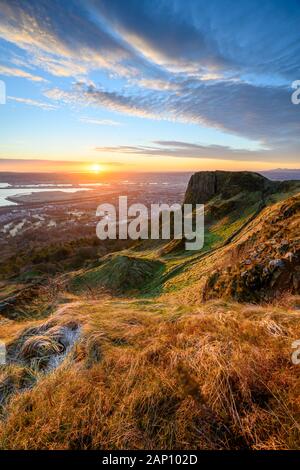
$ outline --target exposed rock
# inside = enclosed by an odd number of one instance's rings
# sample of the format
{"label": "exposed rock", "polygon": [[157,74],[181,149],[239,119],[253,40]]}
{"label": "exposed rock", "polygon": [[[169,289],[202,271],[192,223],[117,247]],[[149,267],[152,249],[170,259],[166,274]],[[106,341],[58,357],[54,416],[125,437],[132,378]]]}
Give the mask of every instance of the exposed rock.
{"label": "exposed rock", "polygon": [[[280,296],[284,293],[300,294],[300,242],[299,235],[300,213],[300,195],[291,198],[278,205],[276,209],[271,210],[261,217],[261,224],[258,230],[249,231],[249,238],[244,239],[243,244],[239,244],[234,257],[236,261],[232,266],[232,273],[219,269],[218,276],[210,276],[206,284],[203,296],[205,300],[217,297],[231,297],[239,301],[255,302],[268,301]],[[274,236],[275,230],[280,236]]]}
{"label": "exposed rock", "polygon": [[213,197],[217,195],[229,198],[243,191],[248,191],[252,192],[259,191],[264,191],[276,185],[276,184],[259,174],[251,172],[237,172],[215,171],[201,171],[192,176],[189,182],[185,198],[185,203],[200,204],[204,204]]}

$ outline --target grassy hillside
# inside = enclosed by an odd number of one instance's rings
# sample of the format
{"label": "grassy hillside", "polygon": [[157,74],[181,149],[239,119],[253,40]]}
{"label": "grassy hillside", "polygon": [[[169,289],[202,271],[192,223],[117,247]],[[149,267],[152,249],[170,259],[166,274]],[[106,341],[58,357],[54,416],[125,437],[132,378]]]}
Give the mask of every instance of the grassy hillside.
{"label": "grassy hillside", "polygon": [[298,390],[300,367],[291,363],[292,343],[300,338],[300,243],[299,234],[300,200],[299,183],[271,184],[261,176],[250,184],[225,177],[225,186],[205,178],[210,192],[206,205],[206,242],[201,252],[185,252],[182,241],[144,241],[135,243],[131,248],[94,259],[80,268],[62,272],[45,285],[21,284],[18,277],[0,285],[0,337],[6,342],[8,366],[0,367],[0,449],[292,449],[300,449],[300,403]]}
{"label": "grassy hillside", "polygon": [[[292,342],[300,336],[299,298],[288,300],[281,306],[262,307],[219,301],[200,306],[173,305],[149,301],[118,301],[106,298],[100,301],[78,301],[52,317],[51,324],[43,321],[35,331],[27,324],[27,336],[16,332],[12,349],[21,351],[18,358],[21,362],[10,365],[10,369],[2,372],[1,396],[8,396],[14,388],[23,392],[15,394],[3,412],[5,418],[0,425],[0,448],[21,449],[172,449],[283,449],[300,447],[300,405],[298,389],[300,368],[291,364]],[[55,333],[67,325],[80,328],[80,338],[70,350],[59,367],[48,372],[43,369],[53,355],[63,353],[55,347]],[[42,364],[32,362],[32,349],[43,358]]]}
{"label": "grassy hillside", "polygon": [[163,270],[163,263],[157,260],[151,260],[144,258],[135,257],[131,255],[122,254],[105,257],[97,267],[83,271],[74,275],[71,282],[71,290],[77,292],[89,290],[90,291],[95,291],[95,289],[105,288],[116,293],[135,292],[145,287],[152,280],[158,272]]}
{"label": "grassy hillside", "polygon": [[285,292],[294,292],[299,293],[299,255],[300,245],[299,234],[300,194],[281,202],[267,207],[256,217],[245,224],[243,228],[218,248],[205,253],[195,255],[189,259],[177,261],[176,265],[164,284],[163,292],[167,294],[182,296],[188,301],[203,301],[203,298],[222,297],[232,297],[238,300],[256,302],[269,300]]}

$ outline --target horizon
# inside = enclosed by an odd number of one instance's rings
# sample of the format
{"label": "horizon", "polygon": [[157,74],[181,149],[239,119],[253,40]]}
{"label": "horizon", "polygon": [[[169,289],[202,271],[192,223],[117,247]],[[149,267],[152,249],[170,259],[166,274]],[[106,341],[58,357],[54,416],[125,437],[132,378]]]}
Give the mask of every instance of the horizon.
{"label": "horizon", "polygon": [[[211,169],[199,170],[191,170],[187,169],[183,170],[168,170],[160,171],[146,170],[116,171],[118,170],[110,171],[106,170],[96,171],[87,170],[69,171],[64,170],[60,171],[59,170],[53,171],[55,170],[42,171],[38,170],[34,171],[30,170],[26,171],[14,170],[0,170],[0,174],[31,174],[36,175],[40,174],[57,175],[87,175],[93,177],[100,178],[109,175],[128,175],[149,174],[147,175],[156,174],[186,174],[198,172],[216,172],[214,171],[234,172],[266,173],[283,172],[300,172],[300,168],[279,168],[246,170],[241,170],[237,169],[227,170],[221,168],[210,170]],[[87,163],[79,162],[85,165]]]}
{"label": "horizon", "polygon": [[[32,172],[41,171],[92,171],[96,167],[107,174],[118,172],[152,172],[154,167],[160,172],[199,171],[203,170],[268,171],[282,165],[292,170],[299,160],[300,126],[299,107],[292,103],[293,83],[300,78],[300,68],[297,64],[300,10],[294,0],[262,3],[257,0],[239,5],[232,1],[213,0],[208,9],[203,1],[188,0],[184,4],[175,0],[152,3],[131,1],[125,5],[121,0],[85,1],[74,0],[64,3],[35,0],[29,2],[1,0],[0,21],[0,80],[6,90],[6,103],[0,105],[1,132],[0,155],[0,171]],[[234,13],[229,17],[225,15],[229,8]],[[276,40],[280,35],[280,45]]]}

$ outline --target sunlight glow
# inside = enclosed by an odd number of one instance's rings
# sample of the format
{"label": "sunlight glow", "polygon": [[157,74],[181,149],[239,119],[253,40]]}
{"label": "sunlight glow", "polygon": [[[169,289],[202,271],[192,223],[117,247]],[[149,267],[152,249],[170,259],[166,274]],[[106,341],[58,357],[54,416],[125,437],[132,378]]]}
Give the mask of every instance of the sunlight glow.
{"label": "sunlight glow", "polygon": [[102,167],[101,165],[96,163],[97,164],[93,164],[90,168],[90,171],[96,173],[97,173],[101,172],[103,168]]}

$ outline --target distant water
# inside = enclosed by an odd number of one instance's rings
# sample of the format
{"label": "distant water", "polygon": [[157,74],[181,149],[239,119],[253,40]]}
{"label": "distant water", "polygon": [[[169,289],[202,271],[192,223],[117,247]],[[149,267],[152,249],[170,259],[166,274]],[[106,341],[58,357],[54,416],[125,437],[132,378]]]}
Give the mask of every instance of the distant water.
{"label": "distant water", "polygon": [[[72,193],[82,190],[95,189],[103,187],[118,185],[122,187],[126,186],[136,188],[146,187],[144,190],[157,188],[158,193],[162,187],[166,190],[169,188],[181,192],[185,190],[192,172],[138,173],[101,175],[85,174],[64,174],[60,173],[56,174],[40,173],[8,173],[0,172],[0,206],[12,206],[17,204],[7,200],[6,197],[17,195],[45,191],[60,191]],[[291,170],[287,169],[278,169],[259,173],[272,180],[300,180],[300,169]]]}
{"label": "distant water", "polygon": [[88,190],[88,188],[81,188],[83,187],[77,188],[66,188],[59,185],[54,185],[50,188],[37,185],[36,186],[32,185],[27,188],[25,187],[19,188],[11,187],[5,183],[0,183],[0,207],[7,206],[17,205],[16,203],[11,201],[7,200],[7,198],[12,196],[29,194],[37,192],[56,191],[60,191],[69,193],[73,193],[84,190]]}
{"label": "distant water", "polygon": [[111,174],[108,176],[87,174],[71,174],[23,173],[8,173],[0,172],[0,206],[12,206],[17,204],[7,200],[7,197],[23,194],[30,194],[35,192],[58,191],[68,192],[72,193],[83,190],[90,190],[110,186],[118,185],[122,187],[126,186],[135,187],[169,188],[173,190],[183,191],[186,187],[191,173],[144,173],[118,174]]}

